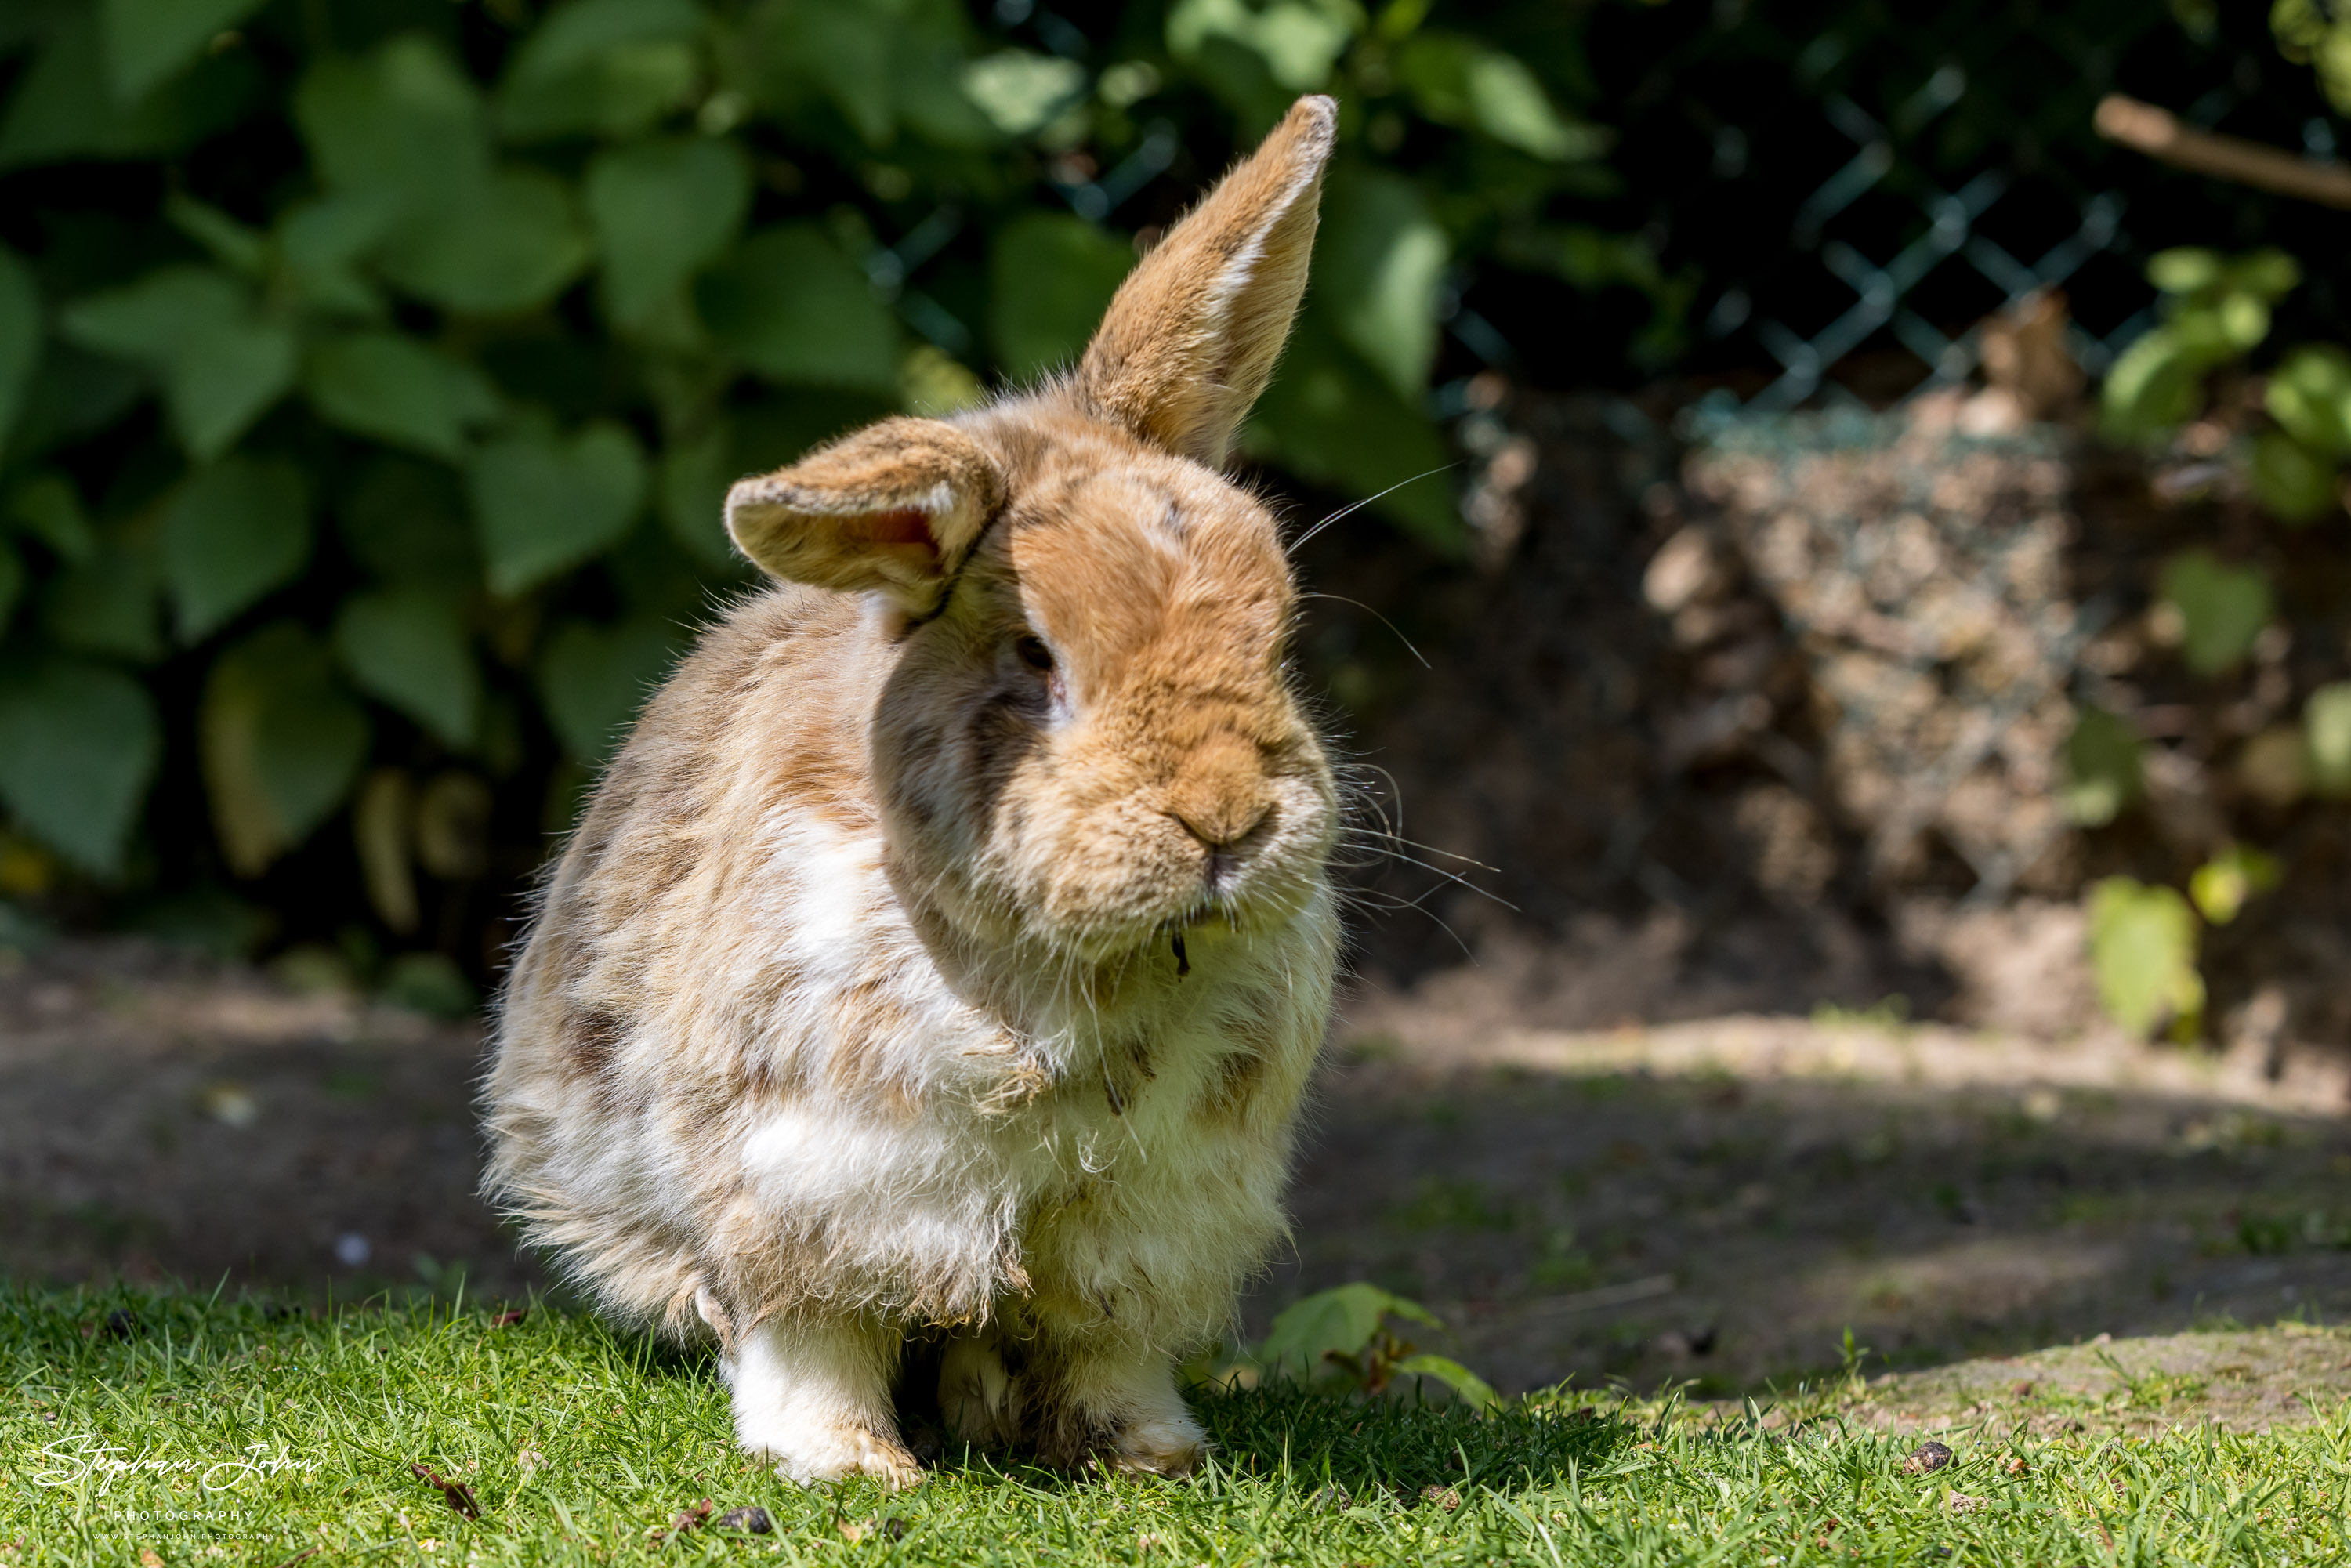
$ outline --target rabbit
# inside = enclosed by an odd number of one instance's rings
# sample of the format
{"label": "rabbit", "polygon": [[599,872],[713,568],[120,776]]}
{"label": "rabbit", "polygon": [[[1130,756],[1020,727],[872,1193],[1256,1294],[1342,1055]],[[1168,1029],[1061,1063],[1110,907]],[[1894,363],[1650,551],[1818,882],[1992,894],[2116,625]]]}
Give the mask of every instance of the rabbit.
{"label": "rabbit", "polygon": [[1136,266],[1073,371],[951,419],[890,417],[728,492],[726,522],[741,552],[777,580],[729,610],[664,682],[606,773],[549,879],[501,1001],[483,1098],[491,1150],[484,1188],[611,1316],[716,1346],[739,1445],[803,1485],[865,1474],[894,1489],[922,1479],[896,1414],[920,1408],[969,1444],[1028,1444],[1049,1465],[1179,1477],[1196,1467],[1207,1438],[1176,1386],[1176,1363],[1230,1322],[1237,1291],[1285,1231],[1282,1199],[1301,1099],[1326,1030],[1342,932],[1328,866],[1340,817],[1332,766],[1294,687],[1285,644],[1296,596],[1277,520],[1221,471],[1235,429],[1270,377],[1301,297],[1337,114],[1329,98],[1308,97]]}

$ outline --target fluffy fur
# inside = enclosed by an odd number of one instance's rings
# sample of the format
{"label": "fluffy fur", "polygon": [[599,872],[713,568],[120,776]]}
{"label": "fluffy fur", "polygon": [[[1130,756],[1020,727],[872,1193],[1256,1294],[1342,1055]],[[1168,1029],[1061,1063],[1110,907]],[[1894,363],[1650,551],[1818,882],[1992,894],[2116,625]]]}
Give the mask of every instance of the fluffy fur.
{"label": "fluffy fur", "polygon": [[[1294,1113],[1325,1024],[1339,933],[1324,865],[1337,828],[1331,768],[1290,688],[1283,645],[1295,596],[1273,518],[1213,468],[1271,370],[1302,289],[1334,108],[1310,98],[1129,278],[1074,377],[951,422],[891,419],[732,492],[728,523],[743,550],[781,580],[716,626],[650,704],[563,854],[507,992],[485,1101],[495,1149],[486,1186],[614,1314],[719,1341],[741,1442],[803,1482],[867,1472],[901,1485],[920,1475],[896,1428],[893,1388],[975,1442],[1030,1441],[1050,1461],[1185,1473],[1203,1438],[1173,1385],[1173,1361],[1228,1322],[1235,1289],[1279,1235]],[[910,1343],[932,1387],[904,1389]]]}

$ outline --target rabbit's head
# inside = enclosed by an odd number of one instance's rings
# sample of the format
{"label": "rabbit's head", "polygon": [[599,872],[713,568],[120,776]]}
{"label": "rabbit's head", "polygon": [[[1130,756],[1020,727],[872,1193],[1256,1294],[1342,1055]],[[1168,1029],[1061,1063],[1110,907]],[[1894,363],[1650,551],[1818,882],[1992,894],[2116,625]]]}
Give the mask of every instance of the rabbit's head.
{"label": "rabbit's head", "polygon": [[898,885],[969,936],[1106,960],[1196,925],[1242,930],[1280,922],[1316,895],[1337,823],[1332,769],[1290,683],[1286,643],[1296,596],[1275,518],[1220,471],[1235,429],[1270,378],[1303,289],[1336,110],[1327,98],[1308,98],[1129,276],[1073,375],[950,421],[891,418],[729,493],[727,524],[745,554],[778,578],[866,594],[869,630],[892,647],[872,714],[871,758]]}

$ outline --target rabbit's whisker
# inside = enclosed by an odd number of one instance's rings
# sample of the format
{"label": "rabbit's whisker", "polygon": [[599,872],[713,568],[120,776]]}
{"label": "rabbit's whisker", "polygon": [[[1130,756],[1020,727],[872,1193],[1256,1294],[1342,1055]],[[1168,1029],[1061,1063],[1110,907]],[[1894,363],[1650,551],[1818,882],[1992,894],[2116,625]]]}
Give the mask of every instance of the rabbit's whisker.
{"label": "rabbit's whisker", "polygon": [[1359,601],[1344,596],[1320,591],[1311,591],[1301,595],[1301,599],[1316,599],[1328,600],[1351,605],[1363,610],[1393,632],[1425,669],[1433,670],[1433,666],[1419,651],[1390,620],[1374,608]]}
{"label": "rabbit's whisker", "polygon": [[1419,901],[1392,901],[1381,905],[1373,905],[1371,896],[1360,893],[1350,895],[1350,902],[1357,905],[1375,909],[1378,914],[1388,914],[1408,911],[1425,915],[1437,925],[1459,947],[1467,960],[1475,965],[1477,960],[1473,952],[1454,928],[1441,917],[1425,908]]}
{"label": "rabbit's whisker", "polygon": [[1476,869],[1499,874],[1500,868],[1450,851],[1409,839],[1384,830],[1353,825],[1342,827],[1343,834],[1359,834],[1419,850],[1461,862]]}
{"label": "rabbit's whisker", "polygon": [[1461,465],[1456,461],[1412,476],[1372,496],[1347,505],[1319,521],[1290,544],[1290,549],[1293,551],[1301,548],[1322,531],[1363,508],[1411,484]]}
{"label": "rabbit's whisker", "polygon": [[1474,893],[1514,913],[1523,913],[1518,906],[1491,891],[1479,887],[1458,873],[1395,850],[1385,851],[1390,858],[1427,871],[1469,892]]}

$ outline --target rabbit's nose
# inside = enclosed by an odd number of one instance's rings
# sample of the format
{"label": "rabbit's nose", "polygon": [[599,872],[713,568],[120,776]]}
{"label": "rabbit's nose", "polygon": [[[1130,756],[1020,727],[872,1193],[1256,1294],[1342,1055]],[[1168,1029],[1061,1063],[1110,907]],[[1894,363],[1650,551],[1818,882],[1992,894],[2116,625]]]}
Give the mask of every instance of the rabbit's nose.
{"label": "rabbit's nose", "polygon": [[1228,846],[1246,837],[1264,821],[1273,806],[1255,747],[1239,737],[1227,733],[1196,748],[1183,768],[1168,795],[1166,810],[1211,850]]}

